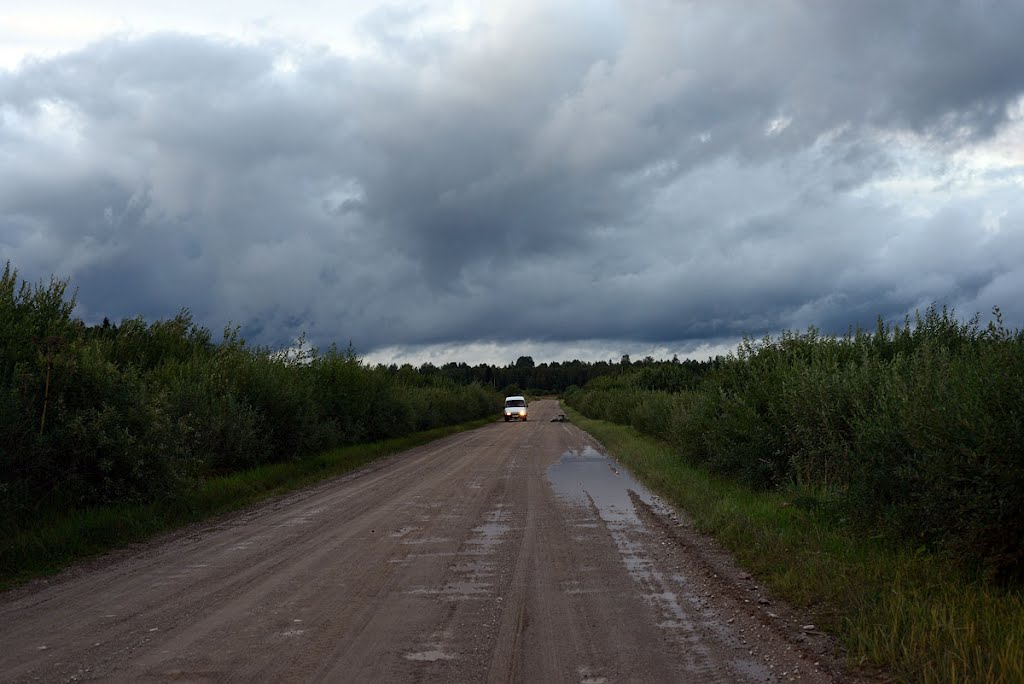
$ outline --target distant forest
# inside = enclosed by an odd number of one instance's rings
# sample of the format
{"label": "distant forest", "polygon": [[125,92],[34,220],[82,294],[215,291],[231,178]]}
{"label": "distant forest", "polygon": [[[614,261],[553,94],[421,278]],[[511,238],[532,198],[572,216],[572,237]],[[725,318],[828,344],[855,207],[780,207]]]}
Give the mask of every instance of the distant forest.
{"label": "distant forest", "polygon": [[426,377],[442,377],[459,384],[479,383],[500,390],[506,394],[528,393],[534,395],[561,394],[575,387],[582,387],[592,380],[601,377],[628,374],[641,386],[676,391],[694,388],[705,374],[722,363],[723,358],[709,359],[705,361],[671,359],[657,360],[650,356],[638,361],[632,361],[629,355],[623,355],[618,362],[612,361],[585,362],[577,360],[536,364],[531,356],[521,356],[513,363],[506,366],[494,366],[487,364],[470,365],[452,362],[439,367],[428,363],[415,368],[407,364],[401,367],[393,364],[385,368],[394,373],[416,373]]}
{"label": "distant forest", "polygon": [[[724,356],[700,361],[690,359],[680,360],[676,355],[670,360],[656,360],[651,355],[635,362],[626,353],[618,360],[587,362],[577,360],[536,364],[532,356],[520,356],[516,361],[505,366],[486,364],[470,365],[464,362],[450,362],[440,366],[427,362],[417,367],[410,364],[377,364],[372,370],[416,383],[422,381],[448,381],[458,385],[480,384],[505,395],[527,393],[534,396],[559,395],[573,388],[581,388],[596,378],[628,374],[633,382],[647,388],[679,391],[696,387],[707,372],[722,365]],[[105,318],[102,323],[91,326],[78,322],[83,336],[116,339],[126,327],[131,331],[144,322],[137,318],[124,319],[119,325]],[[286,358],[296,350],[260,349],[265,355]],[[307,358],[318,355],[320,350],[302,345],[298,352],[299,357]],[[186,326],[193,326],[190,312],[184,308],[172,321],[187,321]],[[359,360],[357,349],[350,345],[344,352],[351,358]],[[208,338],[209,331],[203,331]]]}

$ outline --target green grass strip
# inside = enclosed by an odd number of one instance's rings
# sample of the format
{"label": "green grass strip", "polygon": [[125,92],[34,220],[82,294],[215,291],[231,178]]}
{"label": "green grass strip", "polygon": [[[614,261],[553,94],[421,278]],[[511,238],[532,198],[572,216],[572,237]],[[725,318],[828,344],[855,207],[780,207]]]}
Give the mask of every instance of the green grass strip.
{"label": "green grass strip", "polygon": [[859,533],[827,514],[794,506],[785,494],[756,492],[683,462],[670,446],[622,425],[589,419],[569,408],[564,409],[574,422],[598,440],[649,487],[692,517],[697,528],[718,538],[748,570],[780,596],[810,612],[816,622],[838,637],[851,667],[879,668],[901,682],[1024,682],[1024,598],[1020,591],[1006,591],[970,577],[932,554],[901,551]]}
{"label": "green grass strip", "polygon": [[346,473],[380,458],[454,434],[494,422],[490,417],[453,426],[442,427],[385,441],[337,448],[300,461],[271,464],[240,472],[204,480],[196,489],[187,491],[174,498],[146,505],[127,505],[63,512],[39,521],[33,528],[17,532],[0,542],[0,591],[32,579],[56,573],[78,560],[150,538],[155,535],[214,516],[238,510],[267,499]]}

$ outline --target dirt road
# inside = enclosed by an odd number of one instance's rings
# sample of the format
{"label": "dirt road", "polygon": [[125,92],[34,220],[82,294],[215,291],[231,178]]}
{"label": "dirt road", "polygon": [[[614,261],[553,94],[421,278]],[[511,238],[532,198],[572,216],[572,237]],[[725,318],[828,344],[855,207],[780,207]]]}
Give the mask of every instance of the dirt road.
{"label": "dirt road", "polygon": [[207,525],[198,526],[41,583],[0,595],[0,681],[156,680],[321,681],[667,682],[834,681],[822,652],[828,645],[800,616],[768,596],[721,553],[660,504],[575,426],[549,421],[560,410],[554,401],[537,401],[527,423],[497,423],[411,450],[365,470]]}

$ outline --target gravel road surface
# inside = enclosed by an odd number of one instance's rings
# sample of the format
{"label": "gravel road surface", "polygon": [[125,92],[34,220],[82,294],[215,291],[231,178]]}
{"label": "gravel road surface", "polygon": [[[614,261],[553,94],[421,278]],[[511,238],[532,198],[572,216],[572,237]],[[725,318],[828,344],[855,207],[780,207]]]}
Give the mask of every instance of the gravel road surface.
{"label": "gravel road surface", "polygon": [[574,425],[549,421],[560,411],[555,401],[533,402],[529,422],[493,424],[410,450],[360,471],[210,523],[198,525],[0,595],[0,681],[255,681],[646,682],[821,682],[839,680],[826,639],[803,616],[772,598],[709,540],[694,532],[685,517],[666,508]]}

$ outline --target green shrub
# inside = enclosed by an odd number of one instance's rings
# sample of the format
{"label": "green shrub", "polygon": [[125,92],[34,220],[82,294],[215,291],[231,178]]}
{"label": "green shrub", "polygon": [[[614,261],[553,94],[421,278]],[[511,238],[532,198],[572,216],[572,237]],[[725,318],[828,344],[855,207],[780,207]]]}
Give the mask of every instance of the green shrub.
{"label": "green shrub", "polygon": [[198,355],[184,360],[172,360],[157,367],[150,375],[151,384],[163,390],[168,415],[175,431],[175,457],[185,471],[197,475],[213,472],[228,472],[245,468],[269,461],[271,454],[270,444],[264,440],[265,431],[261,414],[238,391],[219,358]]}
{"label": "green shrub", "polygon": [[0,283],[0,534],[15,534],[53,511],[119,504],[177,500],[211,474],[224,474],[274,462],[309,459],[326,448],[408,435],[413,430],[445,426],[499,414],[500,395],[479,385],[457,385],[443,374],[365,366],[351,348],[341,351],[332,345],[324,354],[304,347],[285,351],[247,347],[235,330],[227,330],[221,343],[213,343],[208,330],[195,324],[186,309],[171,319],[148,323],[138,317],[91,327],[71,317],[75,297],[67,297],[67,282],[54,279],[34,285],[18,282],[17,271],[6,265]]}
{"label": "green shrub", "polygon": [[119,501],[139,502],[175,489],[177,473],[173,459],[175,437],[161,391],[148,386],[134,368],[119,369],[104,358],[97,344],[83,343],[61,357],[53,370],[52,395],[54,399],[52,418],[45,432],[28,445],[33,458],[31,478],[39,489],[47,490],[57,501],[82,506],[91,506]]}
{"label": "green shrub", "polygon": [[652,369],[599,378],[565,396],[567,402],[585,415],[629,425],[673,444],[681,457],[759,489],[771,488],[814,493],[815,505],[827,503],[846,518],[906,546],[938,549],[1001,578],[1018,577],[1024,572],[1024,442],[1024,333],[1006,330],[996,309],[994,322],[982,330],[976,318],[961,324],[949,310],[933,308],[895,328],[879,324],[874,334],[858,329],[841,338],[821,335],[813,327],[805,333],[786,332],[778,340],[744,341],[734,354],[720,361],[689,390],[684,383],[672,394],[651,387]]}

